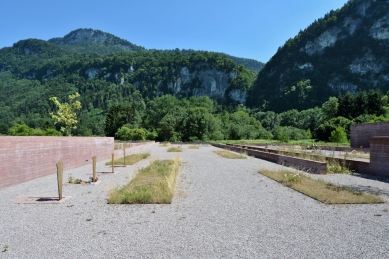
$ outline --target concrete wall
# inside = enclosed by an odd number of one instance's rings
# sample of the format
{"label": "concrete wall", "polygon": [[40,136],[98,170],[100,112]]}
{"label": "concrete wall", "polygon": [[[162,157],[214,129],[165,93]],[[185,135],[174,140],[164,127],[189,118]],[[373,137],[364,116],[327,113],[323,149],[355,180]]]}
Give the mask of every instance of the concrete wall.
{"label": "concrete wall", "polygon": [[66,170],[89,164],[92,166],[92,156],[96,155],[97,161],[109,159],[114,149],[114,138],[102,137],[57,137],[7,136],[0,136],[0,188],[1,188],[28,181],[33,179],[51,174],[56,172],[56,163],[63,160],[64,170]]}
{"label": "concrete wall", "polygon": [[251,156],[271,162],[287,166],[291,166],[297,169],[304,170],[308,171],[312,173],[322,174],[326,174],[327,168],[327,162],[320,162],[309,160],[297,158],[279,154],[266,152],[267,151],[262,151],[250,149],[250,147],[242,148],[230,145],[216,144],[211,144],[214,146],[225,149],[241,153],[245,153],[249,156]]}
{"label": "concrete wall", "polygon": [[370,138],[376,136],[389,136],[389,122],[383,122],[379,123],[374,123],[358,124],[354,124],[350,126],[350,144],[352,148],[356,149],[360,147],[361,146],[363,146],[363,148],[369,148],[370,146]]}
{"label": "concrete wall", "polygon": [[375,136],[377,137],[372,137],[370,140],[370,165],[369,169],[371,175],[372,174],[380,176],[389,177],[389,136]]}

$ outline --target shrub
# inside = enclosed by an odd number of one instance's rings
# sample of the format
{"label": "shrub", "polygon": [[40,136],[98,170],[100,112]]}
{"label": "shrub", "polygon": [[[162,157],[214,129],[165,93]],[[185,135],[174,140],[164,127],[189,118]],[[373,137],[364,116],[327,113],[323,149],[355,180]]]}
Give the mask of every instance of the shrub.
{"label": "shrub", "polygon": [[331,137],[328,139],[332,142],[339,143],[347,143],[348,141],[346,133],[343,127],[339,126],[335,129],[335,130],[331,132]]}
{"label": "shrub", "polygon": [[352,121],[346,118],[342,117],[337,117],[323,123],[318,126],[315,130],[315,135],[318,140],[324,141],[328,141],[331,136],[331,132],[333,132],[339,126],[343,127],[345,130],[347,136],[349,135],[349,131]]}
{"label": "shrub", "polygon": [[304,130],[289,126],[287,127],[278,127],[275,129],[273,133],[275,141],[276,140],[278,140],[282,142],[289,142],[289,140],[294,140],[305,139],[306,137],[306,133]]}
{"label": "shrub", "polygon": [[137,128],[131,129],[125,126],[124,126],[120,128],[115,135],[116,138],[122,140],[146,140],[146,130],[142,128],[138,129]]}
{"label": "shrub", "polygon": [[47,128],[46,131],[46,136],[62,136],[62,133],[58,131],[53,128]]}
{"label": "shrub", "polygon": [[31,128],[24,124],[17,124],[15,125],[9,129],[9,134],[12,136],[29,136],[33,135],[34,129]]}

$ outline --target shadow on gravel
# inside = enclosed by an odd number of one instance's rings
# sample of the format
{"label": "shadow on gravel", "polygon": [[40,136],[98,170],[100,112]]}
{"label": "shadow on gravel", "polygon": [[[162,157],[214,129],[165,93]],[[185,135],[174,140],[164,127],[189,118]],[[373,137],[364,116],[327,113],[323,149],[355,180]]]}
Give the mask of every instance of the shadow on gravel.
{"label": "shadow on gravel", "polygon": [[383,195],[389,197],[389,190],[384,190],[376,187],[359,185],[342,185],[342,187],[349,188],[358,191],[366,193],[369,193],[375,195]]}
{"label": "shadow on gravel", "polygon": [[365,174],[361,174],[355,173],[351,175],[366,179],[379,181],[385,183],[389,183],[389,178],[385,177],[375,176]]}

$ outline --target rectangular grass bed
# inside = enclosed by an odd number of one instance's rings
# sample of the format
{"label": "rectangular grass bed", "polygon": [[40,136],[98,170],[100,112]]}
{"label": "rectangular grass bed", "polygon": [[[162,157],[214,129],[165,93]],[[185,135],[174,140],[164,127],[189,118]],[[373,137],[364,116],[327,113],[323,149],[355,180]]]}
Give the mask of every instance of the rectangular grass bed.
{"label": "rectangular grass bed", "polygon": [[[143,159],[145,159],[150,156],[150,153],[141,153],[139,154],[132,154],[125,157],[126,166],[127,165],[131,165],[136,163]],[[124,159],[123,157],[114,160],[114,165],[124,165]],[[112,160],[108,162],[107,161],[106,165],[112,165]]]}
{"label": "rectangular grass bed", "polygon": [[131,182],[123,187],[112,189],[109,193],[108,203],[115,204],[170,204],[173,198],[176,178],[180,164],[180,160],[177,156],[174,160],[159,160],[155,161],[149,166],[139,170],[139,172]]}
{"label": "rectangular grass bed", "polygon": [[299,192],[326,204],[354,204],[377,203],[383,203],[384,201],[378,196],[360,192],[355,190],[334,185],[321,180],[317,180],[298,173],[285,170],[276,171],[274,170],[261,170],[260,173],[274,180]]}
{"label": "rectangular grass bed", "polygon": [[248,158],[244,155],[238,154],[231,152],[223,150],[215,150],[214,152],[219,155],[225,158],[232,159],[245,159]]}
{"label": "rectangular grass bed", "polygon": [[180,146],[176,147],[171,147],[167,149],[167,152],[182,152],[183,148]]}

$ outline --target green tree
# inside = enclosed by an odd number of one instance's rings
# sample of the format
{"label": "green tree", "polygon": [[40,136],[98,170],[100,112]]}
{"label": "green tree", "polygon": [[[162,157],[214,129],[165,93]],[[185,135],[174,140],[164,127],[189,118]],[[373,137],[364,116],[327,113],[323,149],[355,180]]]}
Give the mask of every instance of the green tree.
{"label": "green tree", "polygon": [[115,137],[116,138],[122,140],[136,140],[134,141],[145,140],[146,138],[146,130],[142,128],[138,129],[139,128],[135,128],[131,129],[125,126],[123,126],[116,132]]}
{"label": "green tree", "polygon": [[343,127],[339,126],[337,128],[331,132],[331,137],[328,139],[332,142],[337,143],[347,143],[348,140],[347,137],[346,133]]}
{"label": "green tree", "polygon": [[338,108],[339,104],[338,102],[338,98],[334,97],[330,97],[329,100],[324,103],[321,108],[323,114],[323,118],[324,120],[328,120],[334,118],[338,112]]}
{"label": "green tree", "polygon": [[51,97],[49,100],[57,107],[58,111],[55,113],[51,112],[49,113],[52,117],[53,120],[55,120],[55,124],[59,123],[65,126],[61,126],[61,130],[65,135],[70,136],[71,134],[71,129],[77,129],[76,125],[78,122],[77,117],[77,113],[81,108],[81,102],[75,99],[80,96],[78,92],[74,93],[76,94],[69,95],[69,102],[61,103],[58,101],[57,97]]}
{"label": "green tree", "polygon": [[328,141],[331,136],[332,131],[336,130],[337,127],[340,126],[344,129],[345,129],[347,135],[349,135],[349,130],[352,123],[352,121],[346,118],[340,116],[335,118],[325,121],[321,124],[315,129],[315,137],[319,140],[324,141]]}

